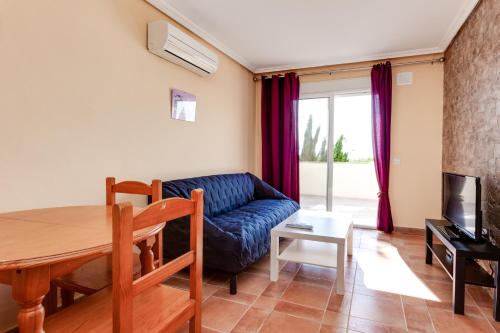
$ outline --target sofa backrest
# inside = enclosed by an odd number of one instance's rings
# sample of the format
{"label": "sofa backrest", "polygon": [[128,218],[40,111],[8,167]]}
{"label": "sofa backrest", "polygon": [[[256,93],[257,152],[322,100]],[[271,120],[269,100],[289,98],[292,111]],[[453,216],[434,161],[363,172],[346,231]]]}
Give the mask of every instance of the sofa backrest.
{"label": "sofa backrest", "polygon": [[178,197],[189,198],[191,190],[199,188],[204,189],[204,215],[210,218],[228,212],[246,204],[254,199],[254,184],[250,174],[240,174],[228,174],[207,176],[175,180],[163,182],[163,198],[174,197]]}

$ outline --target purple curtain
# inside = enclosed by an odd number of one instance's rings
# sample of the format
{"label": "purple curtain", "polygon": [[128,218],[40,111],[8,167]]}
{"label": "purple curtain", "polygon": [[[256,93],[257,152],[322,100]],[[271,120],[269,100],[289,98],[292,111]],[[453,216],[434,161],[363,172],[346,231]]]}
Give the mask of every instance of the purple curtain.
{"label": "purple curtain", "polygon": [[392,80],[391,65],[389,61],[384,64],[378,64],[373,67],[371,73],[372,95],[372,110],[373,142],[374,160],[376,175],[379,187],[379,191],[378,195],[379,199],[377,222],[377,229],[390,234],[393,230],[393,224],[389,196],[388,192],[389,187],[390,149],[391,119],[392,85]]}
{"label": "purple curtain", "polygon": [[299,88],[299,79],[295,73],[287,73],[284,77],[272,76],[271,80],[262,78],[261,117],[262,139],[262,174],[263,180],[294,200],[298,202],[300,198],[299,189],[299,168],[298,133],[298,110]]}

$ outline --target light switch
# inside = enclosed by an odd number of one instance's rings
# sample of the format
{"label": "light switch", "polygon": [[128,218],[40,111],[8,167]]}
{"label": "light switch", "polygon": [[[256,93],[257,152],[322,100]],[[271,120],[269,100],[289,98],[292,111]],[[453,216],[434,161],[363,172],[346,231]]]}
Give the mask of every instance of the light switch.
{"label": "light switch", "polygon": [[393,163],[396,165],[400,165],[401,163],[401,161],[399,157],[397,157],[393,159]]}

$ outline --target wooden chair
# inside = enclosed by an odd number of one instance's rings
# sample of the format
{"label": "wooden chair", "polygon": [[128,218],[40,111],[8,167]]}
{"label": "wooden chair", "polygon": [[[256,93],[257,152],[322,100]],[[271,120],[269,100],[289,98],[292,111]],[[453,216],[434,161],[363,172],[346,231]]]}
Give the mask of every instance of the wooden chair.
{"label": "wooden chair", "polygon": [[[118,333],[141,332],[176,332],[188,319],[190,333],[201,332],[202,265],[203,235],[203,191],[199,189],[191,191],[191,199],[173,198],[163,200],[152,204],[134,215],[131,203],[116,204],[113,208],[113,288],[107,288],[81,300],[71,307],[66,308],[47,318],[45,324],[45,332],[111,332]],[[132,277],[132,240],[134,231],[161,223],[170,221],[186,215],[190,215],[190,251],[134,281]],[[161,282],[186,267],[190,267],[190,290],[186,291],[161,284]]]}
{"label": "wooden chair", "polygon": [[[109,254],[89,262],[83,265],[73,272],[52,281],[52,287],[46,300],[47,313],[51,314],[55,312],[57,308],[57,288],[61,289],[62,308],[74,304],[74,292],[86,295],[90,295],[111,285],[112,281],[111,276],[112,271],[111,266],[111,254]],[[151,185],[135,181],[124,181],[119,183],[111,176],[106,179],[106,205],[111,206],[116,203],[116,193],[146,195],[152,196],[152,202],[160,201],[162,194],[161,180],[153,180]],[[141,251],[141,259],[136,253],[134,256],[134,272],[137,277],[150,271],[156,266],[157,267],[161,265],[163,259],[162,252],[162,233],[158,233],[155,237],[155,241],[152,246],[151,241],[146,241],[139,244]],[[152,251],[154,260],[151,264],[145,257],[149,251]],[[141,261],[146,264],[141,266]]]}

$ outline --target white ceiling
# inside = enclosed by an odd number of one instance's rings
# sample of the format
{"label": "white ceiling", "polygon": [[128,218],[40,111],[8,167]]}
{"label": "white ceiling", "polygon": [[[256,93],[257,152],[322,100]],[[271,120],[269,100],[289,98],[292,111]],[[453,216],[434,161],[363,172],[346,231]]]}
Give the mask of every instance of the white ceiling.
{"label": "white ceiling", "polygon": [[317,66],[431,53],[443,52],[479,0],[275,0],[146,0],[159,9],[255,73],[277,70]]}

